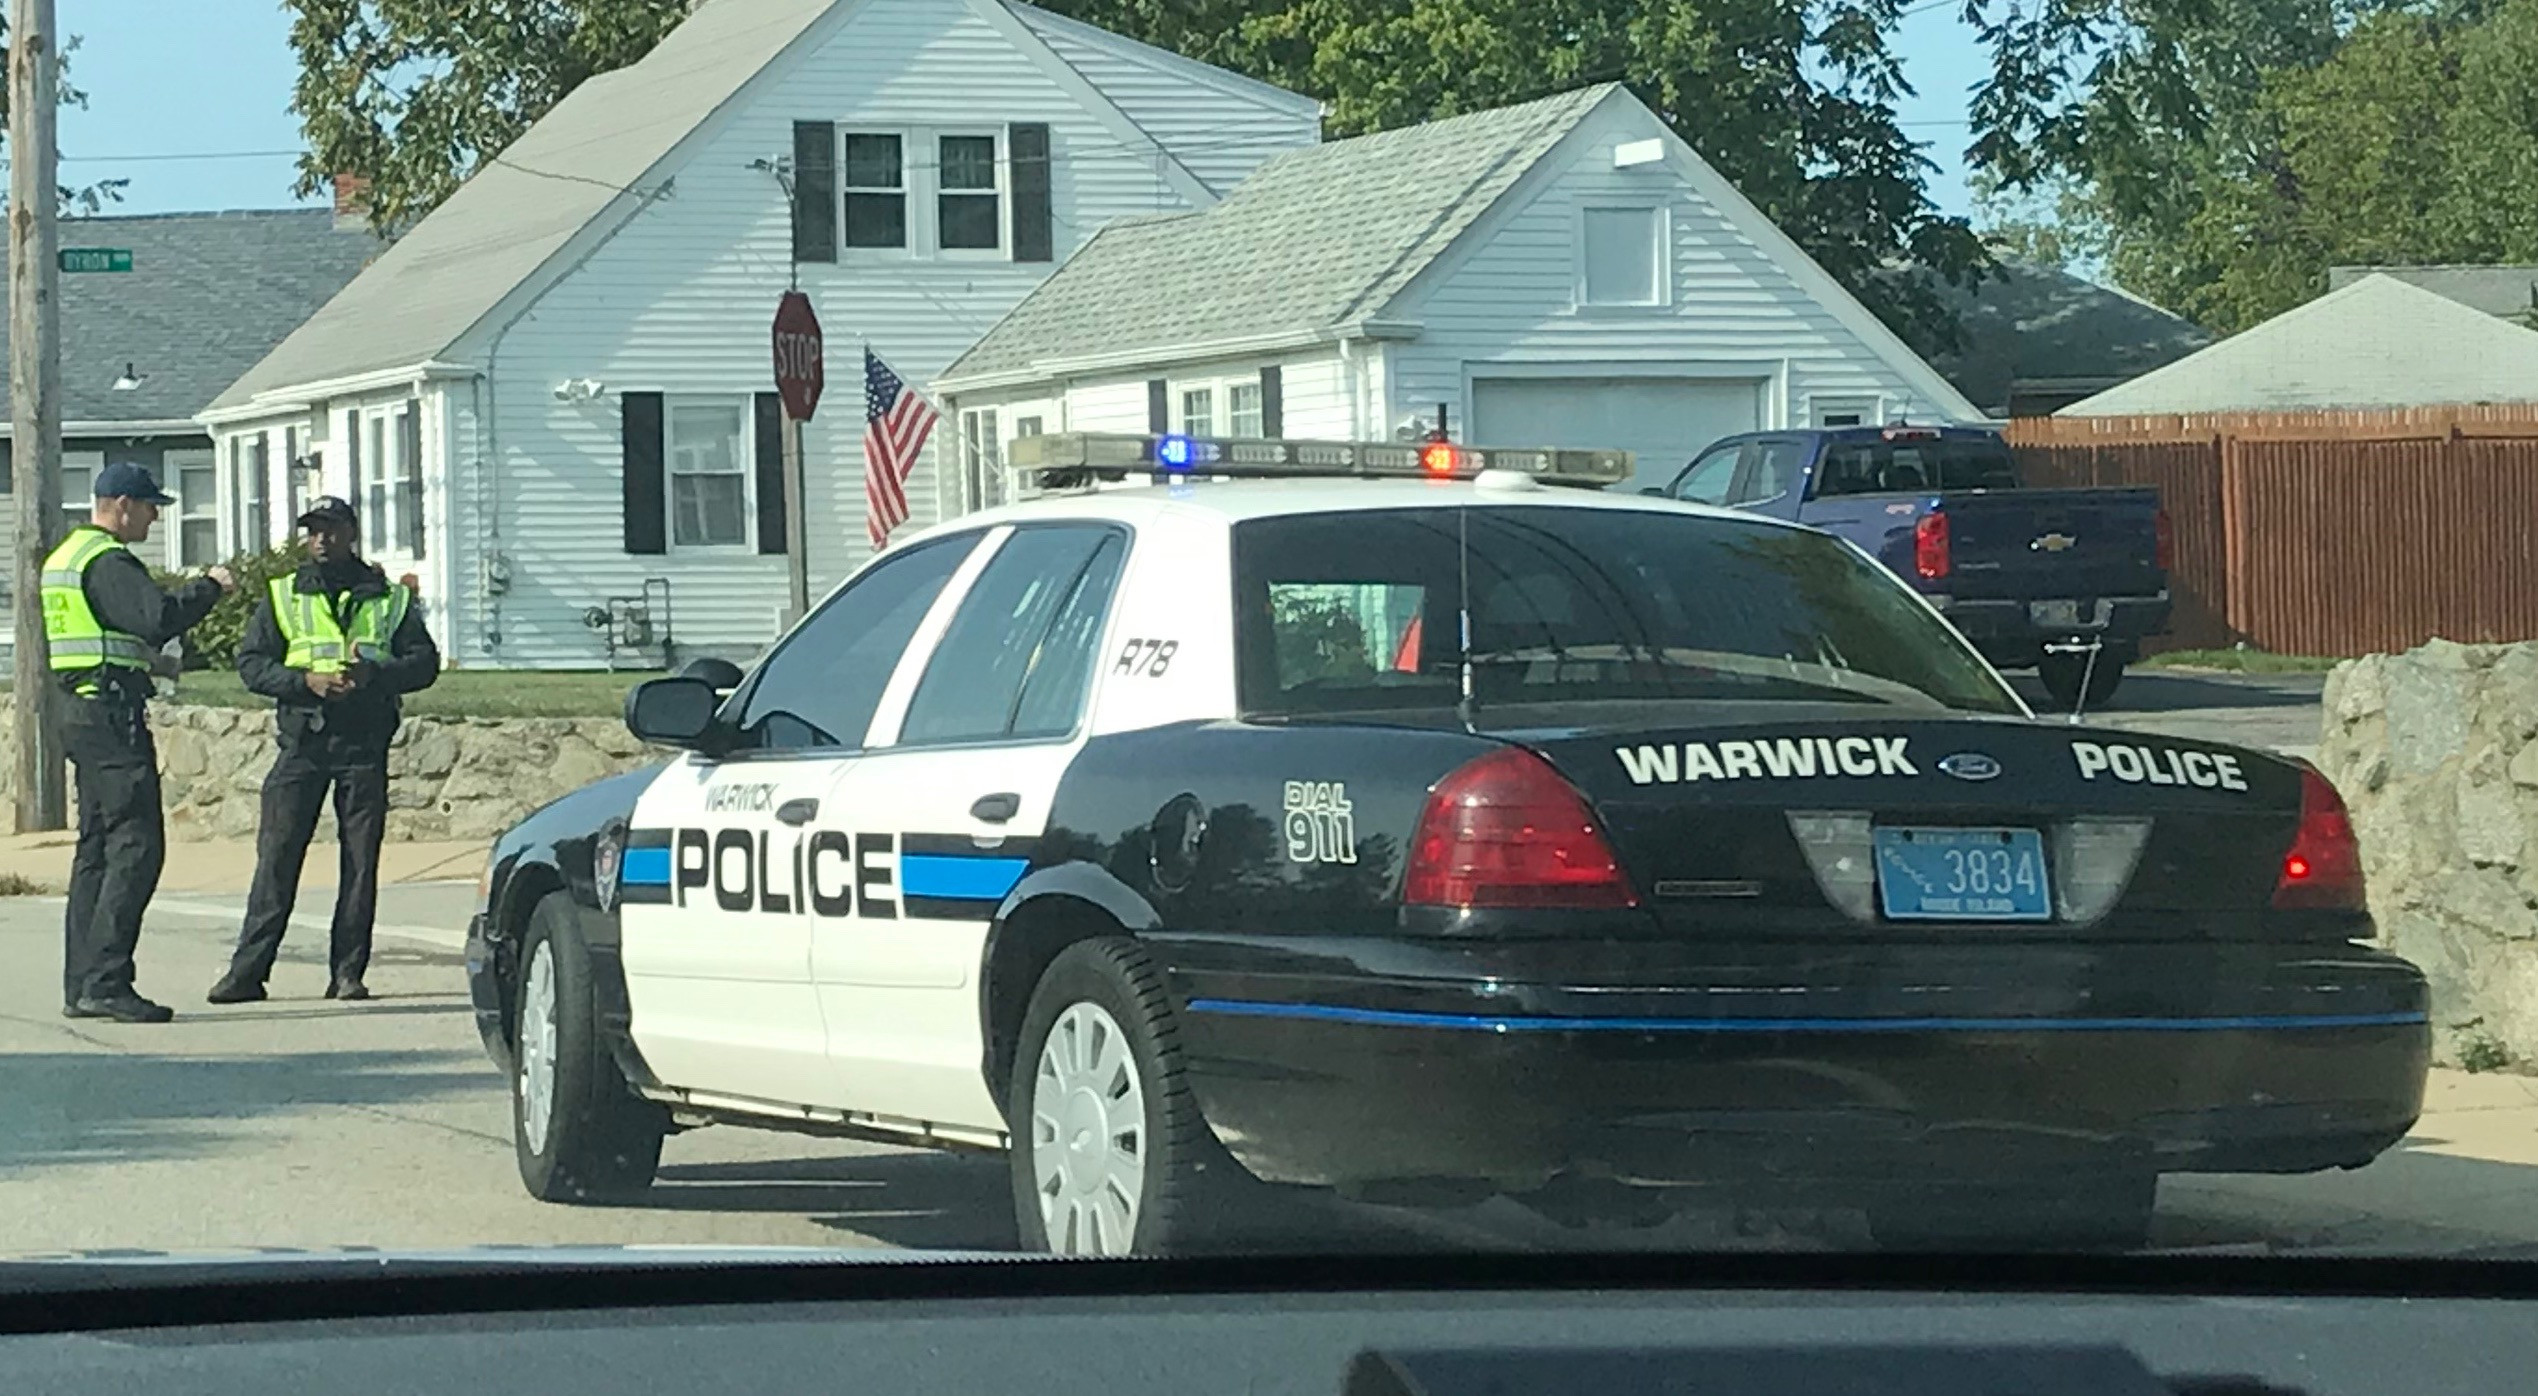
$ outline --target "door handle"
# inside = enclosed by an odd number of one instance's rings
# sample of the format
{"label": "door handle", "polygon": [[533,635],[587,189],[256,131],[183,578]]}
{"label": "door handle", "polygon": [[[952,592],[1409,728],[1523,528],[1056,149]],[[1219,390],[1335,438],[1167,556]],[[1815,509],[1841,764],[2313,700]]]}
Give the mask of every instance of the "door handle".
{"label": "door handle", "polygon": [[786,801],[777,807],[776,816],[779,821],[789,826],[799,827],[807,824],[817,816],[820,802],[815,798],[803,797]]}
{"label": "door handle", "polygon": [[983,796],[973,803],[970,812],[973,818],[990,823],[1001,823],[1009,821],[1019,812],[1020,801],[1017,793],[1001,792]]}

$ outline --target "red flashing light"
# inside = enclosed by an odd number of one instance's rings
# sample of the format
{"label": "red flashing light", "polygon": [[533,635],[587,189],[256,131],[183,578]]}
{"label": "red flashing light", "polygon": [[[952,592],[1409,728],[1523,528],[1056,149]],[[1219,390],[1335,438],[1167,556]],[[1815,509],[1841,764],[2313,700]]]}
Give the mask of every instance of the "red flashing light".
{"label": "red flashing light", "polygon": [[1949,521],[1945,514],[1935,510],[1919,518],[1915,528],[1914,555],[1916,572],[1923,580],[1937,580],[1947,578],[1952,572],[1952,547]]}
{"label": "red flashing light", "polygon": [[2284,858],[2271,903],[2278,909],[2327,910],[2360,910],[2366,907],[2366,888],[2357,840],[2348,811],[2333,785],[2315,769],[2304,766],[2301,771],[2301,805],[2299,823]]}
{"label": "red flashing light", "polygon": [[1451,474],[1458,465],[1457,452],[1451,444],[1439,441],[1426,444],[1421,450],[1420,461],[1422,468],[1430,474],[1441,475]]}
{"label": "red flashing light", "polygon": [[1619,909],[1639,903],[1594,815],[1581,793],[1539,755],[1510,746],[1477,758],[1452,771],[1433,788],[1412,841],[1403,897],[1411,905],[1460,909],[1487,908]]}

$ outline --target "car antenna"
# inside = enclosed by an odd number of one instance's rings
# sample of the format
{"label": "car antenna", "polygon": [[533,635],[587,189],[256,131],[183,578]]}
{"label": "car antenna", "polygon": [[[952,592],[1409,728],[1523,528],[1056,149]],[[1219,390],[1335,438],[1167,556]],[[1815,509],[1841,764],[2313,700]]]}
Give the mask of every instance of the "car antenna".
{"label": "car antenna", "polygon": [[1467,732],[1478,735],[1476,722],[1477,706],[1474,664],[1472,654],[1472,633],[1468,539],[1469,507],[1458,508],[1458,622],[1460,637],[1460,657],[1458,715]]}

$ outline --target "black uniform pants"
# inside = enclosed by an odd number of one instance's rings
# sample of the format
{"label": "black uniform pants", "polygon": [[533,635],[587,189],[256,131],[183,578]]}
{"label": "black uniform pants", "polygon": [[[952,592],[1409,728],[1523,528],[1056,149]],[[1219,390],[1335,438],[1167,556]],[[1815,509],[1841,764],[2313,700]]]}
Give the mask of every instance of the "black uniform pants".
{"label": "black uniform pants", "polygon": [[134,956],[144,911],[155,892],[164,864],[165,842],[157,757],[140,700],[70,696],[62,699],[65,749],[75,771],[78,829],[65,914],[65,1005],[87,998],[109,998],[135,991]]}
{"label": "black uniform pants", "polygon": [[230,982],[262,985],[270,974],[294,908],[307,849],[331,789],[337,823],[340,869],[330,935],[331,982],[339,984],[361,980],[370,958],[377,897],[379,859],[388,805],[386,758],[343,760],[287,749],[281,753],[263,785],[256,868],[244,924],[228,975]]}

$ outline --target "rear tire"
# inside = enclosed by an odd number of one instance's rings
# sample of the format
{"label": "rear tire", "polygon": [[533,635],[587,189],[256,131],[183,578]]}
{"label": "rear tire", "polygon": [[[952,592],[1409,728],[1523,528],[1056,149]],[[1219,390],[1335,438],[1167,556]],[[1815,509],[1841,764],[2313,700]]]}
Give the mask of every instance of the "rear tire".
{"label": "rear tire", "polygon": [[2081,706],[2083,678],[2087,674],[2085,698],[2087,706],[2094,708],[2108,700],[2122,681],[2126,665],[2124,661],[2106,653],[2099,654],[2093,675],[2088,672],[2088,655],[2046,653],[2041,657],[2038,667],[2039,678],[2060,711],[2069,712]]}
{"label": "rear tire", "polygon": [[1874,1201],[1868,1209],[1869,1229],[1878,1247],[1889,1251],[2004,1252],[2039,1251],[2133,1251],[2147,1246],[2156,1205],[2157,1175],[2145,1172],[2078,1177],[2067,1181],[1955,1187],[1914,1191]]}
{"label": "rear tire", "polygon": [[1217,1143],[1187,1083],[1181,1036],[1159,973],[1136,943],[1120,937],[1078,941],[1055,957],[1033,992],[1018,1040],[1009,1092],[1011,1186],[1022,1247],[1072,1256],[1157,1255],[1222,1248],[1235,1240],[1233,1221],[1269,1192]]}
{"label": "rear tire", "polygon": [[574,909],[563,891],[542,898],[532,910],[522,944],[520,988],[514,1014],[513,1120],[518,1167],[526,1189],[540,1200],[563,1203],[628,1201],[640,1197],[652,1184],[670,1121],[664,1107],[635,1095],[599,1038],[590,954],[574,924]]}

